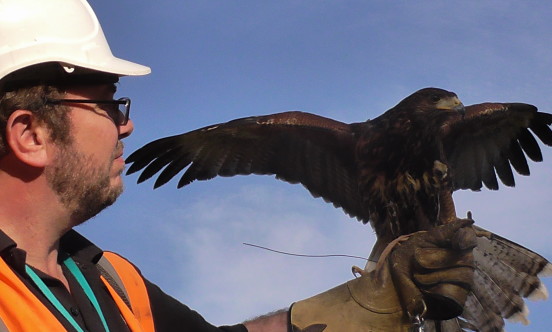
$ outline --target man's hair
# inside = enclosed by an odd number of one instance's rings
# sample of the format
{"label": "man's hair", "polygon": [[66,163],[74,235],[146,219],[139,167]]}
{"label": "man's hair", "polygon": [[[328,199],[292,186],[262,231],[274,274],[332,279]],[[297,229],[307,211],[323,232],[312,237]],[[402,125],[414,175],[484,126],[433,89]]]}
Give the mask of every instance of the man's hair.
{"label": "man's hair", "polygon": [[6,130],[7,120],[14,111],[19,110],[28,110],[34,113],[38,121],[46,126],[50,133],[50,138],[53,142],[60,143],[66,143],[70,142],[70,128],[68,112],[68,107],[60,104],[55,105],[46,103],[48,98],[62,98],[65,92],[64,88],[53,85],[43,84],[24,86],[13,89],[0,91],[0,157],[5,156],[9,151],[6,140]]}

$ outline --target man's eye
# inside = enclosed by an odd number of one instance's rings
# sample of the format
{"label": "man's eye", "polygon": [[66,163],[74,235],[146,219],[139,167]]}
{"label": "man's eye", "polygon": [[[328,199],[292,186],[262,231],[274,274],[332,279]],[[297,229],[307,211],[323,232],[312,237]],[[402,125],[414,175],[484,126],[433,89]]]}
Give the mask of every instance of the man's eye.
{"label": "man's eye", "polygon": [[120,118],[121,117],[121,113],[118,108],[117,105],[110,105],[106,104],[101,107],[101,109],[105,111],[108,116],[117,122]]}

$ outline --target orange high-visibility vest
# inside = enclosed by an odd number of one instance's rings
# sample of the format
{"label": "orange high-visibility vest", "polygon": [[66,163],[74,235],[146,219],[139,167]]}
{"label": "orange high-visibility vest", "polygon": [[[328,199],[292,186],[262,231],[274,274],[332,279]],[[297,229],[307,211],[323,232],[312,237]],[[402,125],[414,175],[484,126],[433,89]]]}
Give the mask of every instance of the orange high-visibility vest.
{"label": "orange high-visibility vest", "polygon": [[[0,332],[26,332],[30,331],[38,332],[67,331],[64,327],[48,309],[26,286],[11,269],[4,260],[0,258]],[[99,264],[108,274],[107,278],[104,272],[101,278],[113,298],[129,328],[133,332],[154,332],[155,330],[149,299],[144,281],[134,266],[119,255],[105,251]],[[126,304],[125,299],[130,302],[131,308]],[[122,290],[124,296],[119,295]]]}

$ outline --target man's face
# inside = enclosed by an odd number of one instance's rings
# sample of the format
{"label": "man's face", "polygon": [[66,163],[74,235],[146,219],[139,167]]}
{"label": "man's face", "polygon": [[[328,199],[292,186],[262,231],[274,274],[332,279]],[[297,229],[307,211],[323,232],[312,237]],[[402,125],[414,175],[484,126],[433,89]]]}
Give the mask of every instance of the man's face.
{"label": "man's face", "polygon": [[[133,129],[132,120],[123,126],[118,126],[102,108],[102,104],[88,104],[68,103],[70,123],[70,142],[66,144],[56,144],[54,162],[46,168],[46,176],[50,185],[59,197],[63,205],[71,212],[73,221],[75,225],[79,224],[94,216],[109,205],[113,204],[123,190],[122,173],[124,169],[123,146],[121,139],[129,135]],[[87,99],[112,100],[115,90],[112,84],[89,86],[69,89],[63,98],[70,99]]]}

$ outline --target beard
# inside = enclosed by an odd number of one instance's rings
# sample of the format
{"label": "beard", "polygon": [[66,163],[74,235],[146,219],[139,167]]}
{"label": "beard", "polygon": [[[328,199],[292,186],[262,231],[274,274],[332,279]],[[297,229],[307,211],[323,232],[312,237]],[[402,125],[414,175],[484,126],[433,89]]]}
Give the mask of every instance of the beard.
{"label": "beard", "polygon": [[[113,204],[123,191],[123,185],[112,186],[110,182],[111,176],[111,170],[113,163],[113,157],[108,165],[100,165],[91,158],[84,155],[76,150],[72,142],[60,145],[53,165],[45,170],[46,178],[51,188],[58,196],[61,202],[71,213],[71,219],[74,227],[95,216],[104,209]],[[119,140],[117,148],[122,148],[122,144]]]}

